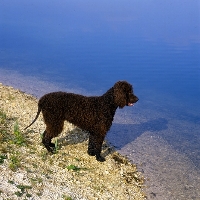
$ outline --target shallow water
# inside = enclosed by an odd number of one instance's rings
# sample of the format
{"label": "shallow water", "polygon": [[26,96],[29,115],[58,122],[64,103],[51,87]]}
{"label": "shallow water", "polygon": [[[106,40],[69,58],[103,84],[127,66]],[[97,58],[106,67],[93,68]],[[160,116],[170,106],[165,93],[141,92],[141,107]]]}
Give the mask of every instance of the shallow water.
{"label": "shallow water", "polygon": [[39,97],[48,92],[61,90],[91,95],[101,95],[107,90],[118,80],[126,80],[133,84],[135,93],[140,99],[133,108],[128,107],[117,111],[113,125],[106,138],[123,154],[128,156],[137,165],[147,178],[147,186],[146,190],[149,199],[182,199],[200,199],[200,104],[199,100],[200,90],[200,41],[199,4],[197,0],[191,1],[171,1],[162,2],[158,0],[150,1],[106,1],[59,1],[59,3],[51,1],[33,1],[29,2],[22,0],[17,2],[9,1],[0,1],[0,82],[15,87]]}

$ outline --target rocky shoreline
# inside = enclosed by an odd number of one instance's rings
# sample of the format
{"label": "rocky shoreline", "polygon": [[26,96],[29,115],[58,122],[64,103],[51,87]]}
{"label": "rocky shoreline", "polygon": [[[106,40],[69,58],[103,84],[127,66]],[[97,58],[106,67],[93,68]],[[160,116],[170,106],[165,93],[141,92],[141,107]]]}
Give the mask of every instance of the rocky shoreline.
{"label": "rocky shoreline", "polygon": [[11,87],[0,84],[0,176],[0,199],[35,199],[81,199],[94,200],[101,199],[125,200],[129,199],[142,200],[146,198],[143,191],[144,183],[144,179],[139,171],[137,171],[137,167],[115,151],[112,147],[105,143],[103,147],[103,153],[107,160],[103,163],[97,162],[95,158],[87,155],[87,146],[88,134],[74,126],[66,122],[62,134],[54,142],[58,142],[57,153],[52,155],[48,153],[41,143],[41,135],[45,128],[41,114],[37,121],[26,131],[22,129],[29,124],[35,116],[37,109],[37,99],[30,95],[24,93]]}

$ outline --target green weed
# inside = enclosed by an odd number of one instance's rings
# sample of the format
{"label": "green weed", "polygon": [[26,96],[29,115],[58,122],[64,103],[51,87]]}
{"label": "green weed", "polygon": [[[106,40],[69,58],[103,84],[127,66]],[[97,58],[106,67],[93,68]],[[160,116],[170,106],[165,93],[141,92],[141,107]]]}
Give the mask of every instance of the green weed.
{"label": "green weed", "polygon": [[48,153],[45,149],[44,151],[40,153],[40,155],[42,159],[42,161],[46,161],[48,158]]}
{"label": "green weed", "polygon": [[40,135],[41,141],[43,139],[44,135],[44,133],[40,133]]}
{"label": "green weed", "polygon": [[18,153],[11,155],[10,160],[9,167],[12,171],[16,171],[21,165]]}
{"label": "green weed", "polygon": [[4,124],[6,121],[6,114],[2,111],[0,109],[0,124]]}
{"label": "green weed", "polygon": [[24,194],[22,192],[18,191],[14,193],[16,194],[15,195],[19,197],[20,197]]}
{"label": "green weed", "polygon": [[72,200],[72,198],[71,197],[66,195],[62,195],[62,198],[65,200]]}
{"label": "green weed", "polygon": [[9,94],[8,100],[14,100],[16,98],[14,97],[10,95]]}
{"label": "green weed", "polygon": [[7,156],[5,155],[0,155],[0,164],[3,164],[4,163],[4,159],[7,159]]}
{"label": "green weed", "polygon": [[17,122],[14,124],[14,138],[13,143],[18,145],[21,146],[26,145],[26,139],[25,138],[21,132],[19,128],[19,126]]}
{"label": "green weed", "polygon": [[27,185],[17,185],[16,187],[21,190],[14,193],[19,197],[22,197],[26,192],[26,197],[31,197],[32,195],[28,193],[28,189],[32,189],[32,187]]}
{"label": "green weed", "polygon": [[8,184],[9,183],[16,186],[19,190],[20,191],[15,192],[15,195],[19,197],[21,197],[25,194],[26,197],[31,197],[32,195],[28,193],[28,190],[33,188],[32,187],[32,186],[27,185],[23,185],[19,184],[21,185],[16,185],[14,181],[10,180],[8,180]]}
{"label": "green weed", "polygon": [[34,185],[38,183],[42,183],[43,181],[43,179],[41,178],[30,178],[31,183]]}
{"label": "green weed", "polygon": [[59,148],[58,143],[58,139],[56,137],[55,144],[55,148],[54,153],[58,153]]}
{"label": "green weed", "polygon": [[78,167],[74,165],[70,165],[66,167],[68,170],[72,170],[76,172],[80,171],[81,170],[87,170],[89,169],[85,168]]}
{"label": "green weed", "polygon": [[8,184],[9,183],[13,185],[14,183],[14,181],[10,180],[8,180]]}
{"label": "green weed", "polygon": [[66,167],[68,168],[66,169],[76,171],[80,171],[81,168],[78,167],[74,165],[70,165]]}
{"label": "green weed", "polygon": [[1,143],[5,141],[6,141],[7,132],[6,128],[7,130],[7,121],[6,114],[0,110],[0,141]]}
{"label": "green weed", "polygon": [[16,187],[22,191],[20,192],[23,192],[27,189],[32,189],[32,186],[24,185],[17,185]]}

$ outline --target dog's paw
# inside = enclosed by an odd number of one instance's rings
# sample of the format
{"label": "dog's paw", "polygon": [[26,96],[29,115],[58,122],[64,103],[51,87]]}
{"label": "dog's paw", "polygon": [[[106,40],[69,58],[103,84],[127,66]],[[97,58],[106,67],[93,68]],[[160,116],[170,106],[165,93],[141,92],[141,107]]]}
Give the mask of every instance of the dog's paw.
{"label": "dog's paw", "polygon": [[55,150],[56,152],[55,147],[47,146],[46,146],[45,147],[50,154],[55,154]]}
{"label": "dog's paw", "polygon": [[105,160],[105,158],[99,155],[97,156],[96,154],[96,160],[100,162],[104,162]]}
{"label": "dog's paw", "polygon": [[49,145],[51,148],[55,148],[55,144],[54,143],[50,143]]}
{"label": "dog's paw", "polygon": [[96,154],[94,151],[90,150],[87,151],[88,155],[93,156],[97,155]]}

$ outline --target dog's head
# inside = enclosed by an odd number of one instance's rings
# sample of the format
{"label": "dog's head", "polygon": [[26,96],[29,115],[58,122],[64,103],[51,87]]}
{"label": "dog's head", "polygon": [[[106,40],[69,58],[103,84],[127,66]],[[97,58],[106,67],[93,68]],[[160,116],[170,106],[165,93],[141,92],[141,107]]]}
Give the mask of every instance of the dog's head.
{"label": "dog's head", "polygon": [[125,81],[117,81],[119,82],[115,83],[114,88],[114,95],[115,103],[120,107],[118,108],[123,108],[125,106],[133,106],[135,102],[136,103],[139,100],[137,96],[134,95],[132,85]]}

